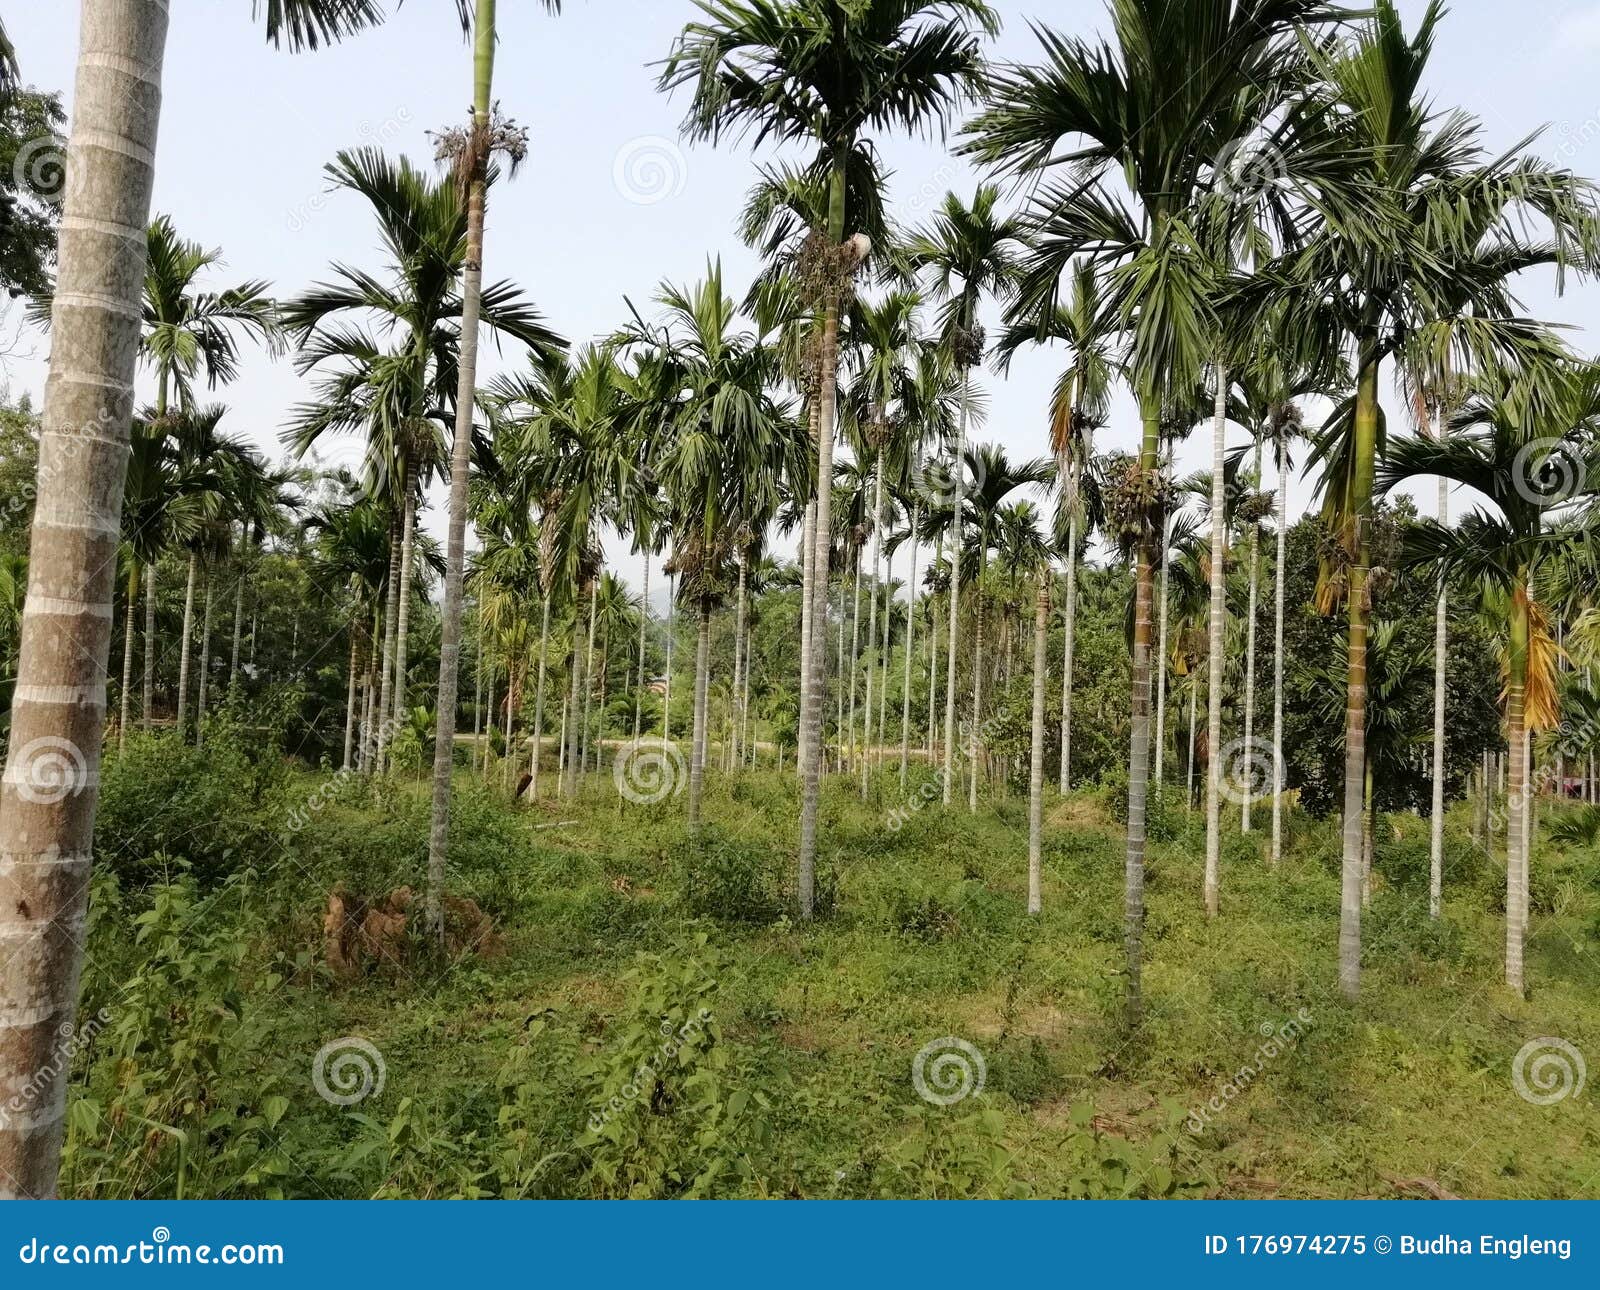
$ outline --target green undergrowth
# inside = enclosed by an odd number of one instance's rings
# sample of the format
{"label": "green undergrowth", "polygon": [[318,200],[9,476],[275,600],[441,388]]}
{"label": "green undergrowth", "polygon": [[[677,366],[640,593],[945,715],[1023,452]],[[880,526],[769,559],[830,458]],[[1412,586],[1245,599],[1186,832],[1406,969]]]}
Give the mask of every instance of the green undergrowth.
{"label": "green undergrowth", "polygon": [[[1223,841],[1221,916],[1207,922],[1201,896],[1203,824],[1169,788],[1148,854],[1144,1024],[1131,1033],[1123,1022],[1123,844],[1116,787],[1045,799],[1043,914],[1027,916],[1026,802],[1014,794],[970,814],[885,773],[870,785],[831,780],[823,798],[816,922],[793,915],[799,789],[791,775],[709,776],[701,835],[689,836],[682,795],[645,807],[620,800],[608,772],[591,778],[576,801],[516,806],[462,772],[452,814],[450,889],[490,915],[501,939],[492,953],[445,963],[425,952],[339,980],[324,963],[321,918],[334,885],[371,897],[422,881],[429,815],[426,788],[248,765],[222,749],[195,754],[151,739],[107,765],[63,1188],[75,1196],[527,1196],[531,1197],[1400,1196],[1436,1188],[1467,1197],[1600,1197],[1600,1123],[1590,1091],[1542,1106],[1517,1095],[1512,1060],[1530,1041],[1549,1037],[1600,1055],[1600,853],[1584,830],[1554,825],[1536,852],[1527,1001],[1501,987],[1503,867],[1468,840],[1465,808],[1450,822],[1443,919],[1427,917],[1428,823],[1405,815],[1380,820],[1361,1000],[1348,1004],[1333,991],[1339,892],[1337,826],[1289,812],[1283,863],[1270,866],[1267,813],[1243,836],[1233,810]],[[183,824],[165,791],[208,815]]]}

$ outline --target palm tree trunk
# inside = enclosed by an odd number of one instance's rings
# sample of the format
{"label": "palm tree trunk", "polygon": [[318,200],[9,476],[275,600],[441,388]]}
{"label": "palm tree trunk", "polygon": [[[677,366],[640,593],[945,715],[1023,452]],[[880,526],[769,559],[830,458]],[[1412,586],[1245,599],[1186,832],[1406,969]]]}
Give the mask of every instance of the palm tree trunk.
{"label": "palm tree trunk", "polygon": [[189,554],[180,653],[180,664],[176,716],[177,733],[181,741],[187,741],[187,730],[186,723],[195,596],[198,571],[198,554],[192,550]]}
{"label": "palm tree trunk", "polygon": [[470,769],[473,774],[478,774],[481,745],[484,694],[483,689],[482,647],[483,635],[483,608],[481,600],[478,607],[478,628],[474,664],[473,726]]}
{"label": "palm tree trunk", "polygon": [[393,706],[394,651],[398,624],[400,567],[402,539],[400,524],[391,525],[390,540],[390,553],[385,604],[385,617],[378,705],[375,714],[377,724],[374,770],[380,775],[384,773]]}
{"label": "palm tree trunk", "polygon": [[[1126,962],[1125,991],[1128,1027],[1135,1028],[1141,1023],[1143,1006],[1142,977],[1144,914],[1144,866],[1149,765],[1151,686],[1152,603],[1154,595],[1154,541],[1147,522],[1139,543],[1136,564],[1134,626],[1130,687],[1130,737],[1128,815],[1125,867],[1125,940]],[[1160,407],[1147,395],[1141,408],[1143,427],[1140,467],[1146,479],[1155,479],[1159,466]]]}
{"label": "palm tree trunk", "polygon": [[588,754],[591,746],[591,734],[590,730],[595,669],[595,650],[599,580],[598,574],[596,584],[589,597],[589,616],[585,657],[583,668],[583,700],[581,712],[581,723],[577,732],[577,744],[578,758],[576,765],[577,779],[581,780],[587,777]]}
{"label": "palm tree trunk", "polygon": [[670,716],[673,670],[673,659],[675,635],[675,572],[669,569],[668,577],[669,593],[666,623],[666,648],[663,714],[663,740],[670,742]]}
{"label": "palm tree trunk", "polygon": [[119,752],[125,750],[127,729],[130,719],[131,695],[133,676],[135,626],[139,581],[139,563],[132,559],[126,595],[120,710],[118,729],[118,742]]}
{"label": "palm tree trunk", "polygon": [[[937,716],[939,709],[938,677],[939,673],[939,640],[938,627],[940,619],[935,597],[930,594],[927,614],[929,622],[928,634],[930,643],[929,656],[928,716],[926,734],[926,750],[930,766],[936,764],[936,745],[939,735]],[[941,532],[936,543],[935,562],[936,568],[943,560],[944,537]]]}
{"label": "palm tree trunk", "polygon": [[744,714],[743,677],[749,663],[745,652],[746,600],[748,581],[748,552],[742,548],[738,554],[738,577],[734,642],[735,649],[733,687],[734,713],[732,747],[732,761],[735,768],[740,767],[742,756],[743,720]]}
{"label": "palm tree trunk", "polygon": [[551,607],[551,594],[546,590],[542,597],[541,624],[536,691],[534,701],[535,711],[528,797],[536,801],[538,797],[538,786],[542,756],[544,704],[547,679],[548,641]]}
{"label": "palm tree trunk", "polygon": [[920,518],[920,503],[913,505],[910,534],[910,566],[903,652],[904,663],[899,780],[900,787],[903,792],[907,784],[909,749],[909,727],[916,599],[917,548],[916,533]]}
{"label": "palm tree trunk", "polygon": [[1530,630],[1525,574],[1520,577],[1512,598],[1509,640],[1509,676],[1507,710],[1508,739],[1510,755],[1507,820],[1507,867],[1505,974],[1507,985],[1519,995],[1525,994],[1524,949],[1527,922],[1526,889],[1523,873],[1527,816],[1521,805],[1528,792],[1528,743],[1526,736],[1525,700]]}
{"label": "palm tree trunk", "polygon": [[1370,610],[1367,583],[1370,566],[1370,520],[1377,431],[1379,364],[1374,341],[1368,336],[1363,338],[1354,422],[1354,477],[1352,481],[1352,536],[1347,550],[1351,558],[1347,581],[1349,628],[1344,783],[1339,984],[1348,999],[1358,997],[1360,985],[1362,853],[1362,824],[1366,759],[1365,744],[1367,689],[1367,639]]}
{"label": "palm tree trunk", "polygon": [[1204,896],[1207,917],[1216,918],[1219,912],[1220,862],[1220,832],[1223,657],[1226,617],[1226,551],[1227,547],[1225,457],[1227,390],[1227,370],[1219,365],[1216,370],[1215,406],[1213,424],[1211,500],[1211,550],[1208,667],[1208,746]]}
{"label": "palm tree trunk", "polygon": [[584,681],[582,643],[578,632],[582,618],[581,613],[574,616],[573,641],[570,670],[570,711],[564,718],[565,728],[562,780],[564,797],[576,796],[578,778],[577,761],[580,740],[581,702]]}
{"label": "palm tree trunk", "polygon": [[154,688],[156,672],[156,565],[153,560],[146,568],[144,649],[145,665],[142,687],[142,723],[147,733],[152,727],[154,704]]}
{"label": "palm tree trunk", "polygon": [[235,691],[238,681],[241,641],[242,637],[245,572],[245,561],[248,553],[249,527],[242,524],[235,589],[234,625],[233,630],[229,678],[229,689],[230,695]]}
{"label": "palm tree trunk", "polygon": [[970,369],[963,369],[958,434],[952,471],[953,504],[950,548],[949,625],[945,645],[947,656],[944,762],[943,805],[950,806],[952,798],[952,787],[955,776],[956,700],[956,681],[961,552],[963,541],[963,495],[965,454],[970,395]]}
{"label": "palm tree trunk", "polygon": [[864,720],[864,738],[861,768],[861,793],[863,801],[867,795],[869,768],[875,744],[873,724],[876,674],[877,614],[879,591],[881,584],[883,463],[880,451],[874,470],[873,510],[870,524],[873,542],[872,574],[869,589],[869,625]]}
{"label": "palm tree trunk", "polygon": [[[437,946],[444,944],[443,890],[445,879],[457,703],[466,525],[473,413],[475,408],[487,179],[487,155],[477,157],[468,185],[467,243],[462,284],[462,313],[458,362],[459,374],[452,459],[445,582],[442,611],[440,663],[425,922]],[[486,135],[490,125],[494,53],[496,0],[477,0],[475,24],[474,93],[474,131]]]}
{"label": "palm tree trunk", "polygon": [[893,552],[885,554],[885,584],[883,592],[883,632],[879,657],[881,661],[881,673],[876,734],[872,744],[874,751],[874,765],[881,768],[883,757],[883,746],[886,736],[887,697],[889,690],[889,666],[891,642],[893,567]]}
{"label": "palm tree trunk", "polygon": [[[819,738],[826,688],[827,564],[831,531],[831,499],[837,387],[838,340],[841,302],[839,291],[830,286],[825,289],[819,377],[816,494],[814,545],[812,669],[806,685],[802,709],[802,727],[805,749],[797,881],[797,894],[800,918],[808,920],[813,916],[820,779]],[[846,153],[841,149],[833,158],[830,178],[828,244],[836,248],[844,242],[846,183]]]}
{"label": "palm tree trunk", "polygon": [[1037,915],[1042,909],[1042,812],[1044,765],[1045,694],[1048,667],[1047,658],[1047,639],[1050,607],[1049,602],[1050,572],[1047,565],[1038,572],[1035,605],[1029,816],[1029,882],[1028,913]]}
{"label": "palm tree trunk", "polygon": [[969,772],[968,789],[969,813],[976,813],[979,771],[980,725],[982,720],[984,620],[984,578],[987,550],[986,532],[979,548],[979,568],[973,584],[974,622],[973,702],[968,741]]}
{"label": "palm tree trunk", "polygon": [[692,752],[690,773],[688,813],[688,824],[691,835],[698,835],[700,827],[707,740],[707,693],[709,665],[711,608],[709,597],[702,595],[699,599],[699,609],[694,688]]}
{"label": "palm tree trunk", "polygon": [[1159,795],[1163,782],[1166,745],[1166,707],[1169,642],[1169,613],[1170,516],[1163,521],[1159,594],[1160,600],[1158,622],[1156,716],[1155,738],[1152,755],[1154,783]]}
{"label": "palm tree trunk", "polygon": [[1064,621],[1063,667],[1059,790],[1064,797],[1070,790],[1071,735],[1077,593],[1079,515],[1077,501],[1078,466],[1075,460],[1071,469],[1073,502],[1069,517],[1069,540],[1067,556]]}
{"label": "palm tree trunk", "polygon": [[367,644],[362,719],[360,730],[360,768],[363,775],[373,774],[375,757],[375,732],[373,728],[373,720],[376,704],[376,667],[380,646],[382,602],[375,597],[372,630]]}
{"label": "palm tree trunk", "polygon": [[1271,865],[1277,866],[1282,859],[1284,767],[1283,761],[1285,592],[1286,575],[1287,495],[1286,444],[1280,430],[1277,459],[1277,543],[1275,568],[1273,716],[1273,791]]}
{"label": "palm tree trunk", "polygon": [[1190,677],[1190,694],[1188,739],[1188,751],[1186,767],[1186,807],[1192,810],[1194,799],[1194,777],[1195,767],[1198,684],[1198,677]]}
{"label": "palm tree trunk", "polygon": [[507,791],[514,792],[520,759],[513,739],[519,689],[516,662],[508,655],[507,666],[507,683],[503,735],[505,755],[502,767],[502,782]]}
{"label": "palm tree trunk", "polygon": [[858,548],[855,559],[853,606],[850,651],[848,663],[848,670],[850,679],[848,724],[850,749],[850,766],[853,771],[858,752],[857,743],[858,690],[860,649],[862,559],[862,551]]}
{"label": "palm tree trunk", "polygon": [[[1431,818],[1430,823],[1430,872],[1429,909],[1431,918],[1438,919],[1442,911],[1442,892],[1446,757],[1446,696],[1448,636],[1448,610],[1445,586],[1441,580],[1435,608],[1435,656]],[[1438,486],[1438,521],[1441,526],[1448,524],[1449,482],[1441,477]],[[1441,409],[1435,416],[1435,437],[1442,441],[1445,430],[1445,417]]]}
{"label": "palm tree trunk", "polygon": [[[1249,578],[1246,654],[1244,741],[1246,756],[1254,756],[1254,740],[1257,616],[1259,592],[1259,524],[1252,519],[1248,546]],[[1243,797],[1240,829],[1245,833],[1251,832],[1252,797],[1253,793],[1252,777],[1247,774],[1241,777]],[[1257,437],[1254,449],[1254,478],[1259,482],[1261,475],[1261,443]]]}
{"label": "palm tree trunk", "polygon": [[64,1134],[70,1033],[75,1014],[99,772],[120,516],[140,331],[140,303],[167,22],[165,0],[84,0],[65,210],[60,229],[57,286],[52,306],[52,355],[40,437],[38,483],[8,754],[0,792],[0,868],[7,896],[0,904],[0,936],[8,948],[0,1017],[0,1062],[9,1092],[27,1086],[35,1094],[25,1115],[0,1120],[0,1198],[53,1198]]}
{"label": "palm tree trunk", "polygon": [[[635,744],[640,739],[642,726],[642,698],[647,682],[646,670],[647,636],[650,618],[649,603],[650,568],[650,553],[648,547],[644,552],[644,561],[640,618],[638,683],[635,692],[635,708],[632,737]],[[540,684],[541,696],[543,685],[543,641],[541,641],[541,665]]]}
{"label": "palm tree trunk", "polygon": [[397,726],[404,721],[409,708],[408,697],[408,665],[407,660],[411,602],[414,541],[416,526],[416,500],[414,491],[407,481],[403,518],[395,652],[394,717]]}
{"label": "palm tree trunk", "polygon": [[213,614],[213,582],[212,575],[209,571],[206,576],[202,628],[200,665],[197,686],[196,727],[195,745],[197,749],[203,746],[204,724],[207,708],[207,698]]}
{"label": "palm tree trunk", "polygon": [[347,691],[347,707],[341,768],[345,771],[351,770],[357,717],[358,672],[360,659],[359,648],[359,637],[353,617],[350,629],[350,644]]}
{"label": "palm tree trunk", "polygon": [[1375,815],[1372,766],[1369,758],[1365,773],[1362,849],[1362,886],[1361,897],[1363,909],[1370,908],[1372,893],[1372,872],[1375,848]]}
{"label": "palm tree trunk", "polygon": [[[803,707],[813,655],[814,611],[814,536],[816,504],[814,499],[807,502],[804,513],[800,554],[801,574],[801,694]],[[797,776],[802,776],[807,759],[806,746],[806,733],[803,720],[797,733],[797,751],[796,770]],[[815,406],[809,408],[813,440],[816,432]]]}

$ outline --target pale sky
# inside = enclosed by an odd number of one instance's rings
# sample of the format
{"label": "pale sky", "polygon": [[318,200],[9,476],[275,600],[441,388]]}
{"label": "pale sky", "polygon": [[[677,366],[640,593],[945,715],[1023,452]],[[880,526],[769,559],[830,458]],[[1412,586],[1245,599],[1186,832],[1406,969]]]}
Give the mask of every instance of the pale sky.
{"label": "pale sky", "polygon": [[[684,282],[701,275],[707,256],[722,256],[731,292],[741,294],[756,265],[732,230],[756,161],[746,146],[692,147],[676,142],[684,104],[657,93],[653,67],[696,11],[689,0],[569,0],[557,19],[532,0],[510,0],[499,7],[502,38],[495,89],[504,109],[532,132],[530,159],[516,180],[496,189],[488,220],[486,277],[515,279],[560,333],[577,343],[607,332],[622,320],[624,294],[644,308],[661,278]],[[327,194],[321,168],[339,149],[376,143],[426,165],[434,155],[426,131],[460,123],[470,100],[470,61],[449,0],[409,0],[385,27],[313,56],[273,53],[250,20],[250,0],[173,0],[155,202],[186,237],[223,249],[227,263],[213,285],[260,277],[286,298],[323,276],[332,260],[377,269],[381,261],[371,217],[358,196]],[[1600,3],[1595,0],[1456,0],[1440,34],[1429,90],[1440,105],[1462,107],[1482,118],[1490,147],[1508,147],[1543,126],[1535,151],[1587,175],[1600,174]],[[79,10],[74,0],[0,0],[26,82],[71,96]],[[992,412],[980,438],[1001,441],[1015,458],[1041,455],[1047,446],[1045,409],[1057,362],[1046,350],[1020,354],[1004,382],[987,373]],[[240,380],[213,396],[232,406],[228,426],[279,457],[277,437],[287,409],[310,394],[289,360],[247,351]],[[915,225],[950,187],[968,197],[979,177],[940,142],[880,139],[898,219]],[[1001,59],[1033,57],[1032,20],[1072,32],[1108,28],[1103,0],[996,0],[1006,26],[991,52]],[[1573,345],[1589,354],[1600,331],[1600,287],[1576,283],[1559,299],[1546,275],[1530,275],[1519,292],[1532,315],[1574,326]],[[42,398],[48,342],[26,334],[4,373],[12,391]],[[1131,404],[1123,395],[1098,443],[1105,449],[1132,447],[1138,434]],[[1209,445],[1198,435],[1179,450],[1180,473],[1209,466]],[[613,538],[607,558],[637,585],[638,562]],[[424,523],[443,533],[443,490],[436,490]],[[1310,485],[1294,479],[1289,490],[1291,515],[1304,508]],[[1399,0],[1409,25],[1415,23],[1425,0]],[[497,357],[490,346],[486,378],[521,356]]]}

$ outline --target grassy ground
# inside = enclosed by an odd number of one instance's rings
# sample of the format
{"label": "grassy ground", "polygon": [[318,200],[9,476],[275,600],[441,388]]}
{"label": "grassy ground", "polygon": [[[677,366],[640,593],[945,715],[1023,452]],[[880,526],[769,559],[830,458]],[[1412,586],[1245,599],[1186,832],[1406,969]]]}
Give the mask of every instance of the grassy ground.
{"label": "grassy ground", "polygon": [[[374,808],[346,789],[297,839],[290,866],[241,959],[247,1016],[224,1060],[239,1088],[267,1090],[271,1168],[243,1179],[222,1148],[189,1168],[209,1194],[934,1196],[1085,1195],[1600,1197],[1600,1120],[1589,1092],[1540,1106],[1518,1095],[1512,1060],[1531,1039],[1559,1037],[1582,1054],[1600,1053],[1595,927],[1600,856],[1546,845],[1538,854],[1527,1002],[1502,987],[1499,866],[1452,833],[1443,923],[1426,918],[1427,823],[1400,816],[1383,823],[1359,1004],[1334,994],[1338,842],[1332,826],[1292,817],[1287,860],[1274,872],[1264,862],[1265,835],[1225,835],[1221,918],[1202,916],[1200,817],[1158,808],[1148,869],[1147,1022],[1134,1038],[1122,1029],[1122,835],[1105,792],[1048,798],[1042,916],[1026,917],[1026,801],[1012,796],[979,811],[909,810],[892,772],[875,781],[866,802],[847,780],[829,784],[824,805],[823,920],[803,927],[787,916],[798,798],[791,776],[711,777],[702,840],[686,838],[681,797],[646,807],[621,803],[607,772],[574,803],[513,808],[469,789],[458,812],[455,885],[490,911],[505,937],[502,954],[448,968],[380,968],[353,985],[316,969],[319,902],[334,872],[376,890],[420,862],[426,806],[419,786],[402,787]],[[384,1088],[350,1107],[327,1105],[308,1085],[313,1053],[339,1037],[362,1037],[382,1055]],[[919,1097],[912,1070],[919,1049],[947,1037],[973,1046],[984,1067],[983,1089],[946,1106]],[[165,1193],[167,1167],[115,1186],[110,1150],[98,1168],[80,1164],[78,1194]],[[954,1066],[926,1066],[930,1093],[960,1091]]]}

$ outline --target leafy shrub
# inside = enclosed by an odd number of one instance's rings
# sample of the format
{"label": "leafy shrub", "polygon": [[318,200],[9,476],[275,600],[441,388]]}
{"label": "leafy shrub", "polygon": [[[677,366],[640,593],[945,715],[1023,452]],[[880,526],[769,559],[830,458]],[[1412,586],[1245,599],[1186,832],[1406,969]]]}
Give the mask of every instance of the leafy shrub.
{"label": "leafy shrub", "polygon": [[704,829],[698,842],[686,841],[675,850],[674,863],[686,907],[691,913],[729,922],[760,924],[773,922],[783,913],[786,867],[772,848],[730,837],[708,826]]}
{"label": "leafy shrub", "polygon": [[291,806],[286,791],[287,773],[279,759],[247,756],[239,740],[221,730],[201,749],[186,744],[174,735],[130,736],[125,752],[105,759],[96,822],[95,859],[130,883],[145,884],[171,878],[152,862],[157,855],[184,863],[202,888],[214,886],[230,874],[251,865],[264,866],[280,859],[279,840],[289,828]]}

